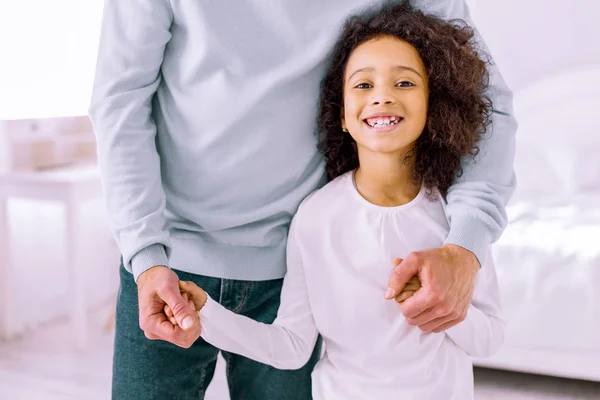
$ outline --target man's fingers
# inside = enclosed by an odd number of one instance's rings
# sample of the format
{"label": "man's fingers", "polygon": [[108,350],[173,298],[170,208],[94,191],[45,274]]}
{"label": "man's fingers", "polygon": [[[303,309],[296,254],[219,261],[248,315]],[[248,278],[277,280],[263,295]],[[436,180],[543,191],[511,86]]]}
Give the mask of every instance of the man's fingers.
{"label": "man's fingers", "polygon": [[[140,327],[148,339],[155,340],[160,339],[185,348],[190,347],[200,336],[201,329],[198,316],[195,310],[191,305],[187,294],[181,295],[178,284],[179,280],[174,272],[166,268],[152,268],[155,277],[148,275],[144,282],[140,283],[138,278],[139,316]],[[187,326],[187,331],[181,328]]]}
{"label": "man's fingers", "polygon": [[[402,303],[401,308],[402,314],[408,319],[413,319],[417,317],[426,319],[425,323],[439,316],[433,316],[428,319],[428,314],[424,313],[430,311],[428,310],[438,302],[425,288],[422,288],[409,298]],[[415,324],[410,325],[418,325],[422,322]]]}
{"label": "man's fingers", "polygon": [[163,309],[165,313],[165,315],[169,318],[173,317],[173,313],[172,310],[168,304],[165,304]]}
{"label": "man's fingers", "polygon": [[170,307],[175,318],[179,326],[185,330],[192,328],[195,323],[196,315],[194,307],[190,307],[187,300],[182,295],[188,295],[180,293],[179,288],[175,287],[173,289],[169,288],[166,292],[158,293],[164,302]]}
{"label": "man's fingers", "polygon": [[432,332],[432,331],[437,333],[442,326],[451,323],[455,324],[459,322],[459,320],[451,314],[442,317],[434,318],[434,319],[422,324],[417,324],[420,330],[424,332]]}
{"label": "man's fingers", "polygon": [[147,338],[151,340],[163,340],[174,344],[180,347],[187,348],[191,347],[196,340],[200,337],[201,329],[199,324],[197,324],[192,328],[185,331],[180,328],[177,323],[173,324],[166,320],[164,320],[156,327],[154,332],[145,331],[144,333]]}
{"label": "man's fingers", "polygon": [[392,271],[388,283],[388,288],[384,296],[387,299],[392,299],[399,295],[406,285],[414,275],[417,275],[418,270],[418,266],[416,262],[411,262],[407,256],[407,259],[402,260]]}
{"label": "man's fingers", "polygon": [[[189,348],[199,337],[201,332],[201,328],[199,323],[195,323],[192,327],[187,330],[183,330],[182,328],[177,325],[173,326],[172,333],[162,339],[170,342],[178,346],[185,348]],[[196,319],[198,318],[196,315]]]}
{"label": "man's fingers", "polygon": [[[406,317],[409,324],[414,326],[418,326],[423,329],[432,330],[438,326],[458,317],[446,307],[438,303],[415,316],[411,317]],[[416,295],[404,303],[401,308],[411,300],[418,296]]]}
{"label": "man's fingers", "polygon": [[145,335],[147,339],[152,340],[156,340],[160,339],[159,337],[153,334],[148,332],[144,332]]}
{"label": "man's fingers", "polygon": [[439,326],[438,327],[433,329],[432,332],[438,333],[443,332],[452,327],[460,323],[460,319],[454,319]]}
{"label": "man's fingers", "polygon": [[163,340],[172,341],[171,339],[175,331],[175,327],[179,328],[176,321],[174,325],[167,317],[161,309],[160,311],[144,318],[144,323],[141,327],[145,335],[148,339],[155,340],[159,339]]}
{"label": "man's fingers", "polygon": [[200,335],[195,333],[196,329],[192,328],[193,329],[183,330],[177,323],[177,321],[173,322],[165,319],[156,325],[152,331],[145,331],[145,334],[148,339],[155,340],[163,340],[185,348],[189,347],[195,340]]}
{"label": "man's fingers", "polygon": [[166,304],[164,306],[164,310],[165,314],[170,322],[174,325],[178,325],[177,322],[177,321],[173,315],[171,308]]}
{"label": "man's fingers", "polygon": [[181,328],[176,319],[170,320],[172,319],[165,318],[160,321],[157,325],[153,332],[153,334],[159,337],[160,339],[168,341],[172,343],[178,344],[177,342],[182,340],[185,336],[186,332]]}

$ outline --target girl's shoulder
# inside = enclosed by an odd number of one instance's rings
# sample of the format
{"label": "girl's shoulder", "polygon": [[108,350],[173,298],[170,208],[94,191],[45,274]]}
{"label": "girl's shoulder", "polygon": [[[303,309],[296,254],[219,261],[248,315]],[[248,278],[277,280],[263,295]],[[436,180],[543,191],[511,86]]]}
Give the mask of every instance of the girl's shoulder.
{"label": "girl's shoulder", "polygon": [[303,219],[322,218],[332,214],[332,212],[339,211],[347,205],[348,185],[351,181],[351,172],[342,175],[334,179],[321,188],[310,193],[300,204],[296,214],[295,219]]}

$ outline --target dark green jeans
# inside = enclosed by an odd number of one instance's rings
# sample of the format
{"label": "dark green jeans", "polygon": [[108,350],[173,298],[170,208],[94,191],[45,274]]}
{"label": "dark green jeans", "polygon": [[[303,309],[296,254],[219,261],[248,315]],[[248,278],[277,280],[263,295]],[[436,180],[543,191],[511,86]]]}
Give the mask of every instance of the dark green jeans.
{"label": "dark green jeans", "polygon": [[[170,399],[195,400],[204,399],[205,391],[213,376],[219,350],[200,338],[187,350],[164,341],[147,339],[139,326],[137,288],[132,275],[121,266],[120,273],[120,288],[118,293],[115,342],[113,363],[112,398],[116,400],[137,400]],[[232,353],[222,352],[227,365],[227,378],[231,400],[311,400],[311,373],[320,353],[320,341],[309,362],[302,369],[290,371],[279,370]],[[228,309],[262,322],[270,323],[275,319],[279,305],[282,279],[266,281],[239,281],[199,276],[175,270],[181,280],[193,281]]]}

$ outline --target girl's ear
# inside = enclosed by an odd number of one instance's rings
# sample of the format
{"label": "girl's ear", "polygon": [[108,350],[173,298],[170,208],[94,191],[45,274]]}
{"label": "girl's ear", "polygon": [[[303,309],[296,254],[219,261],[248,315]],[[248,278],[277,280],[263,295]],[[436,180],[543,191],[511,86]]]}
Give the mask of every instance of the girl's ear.
{"label": "girl's ear", "polygon": [[342,129],[344,132],[348,132],[345,121],[345,117],[344,108],[342,105],[340,113],[340,117]]}

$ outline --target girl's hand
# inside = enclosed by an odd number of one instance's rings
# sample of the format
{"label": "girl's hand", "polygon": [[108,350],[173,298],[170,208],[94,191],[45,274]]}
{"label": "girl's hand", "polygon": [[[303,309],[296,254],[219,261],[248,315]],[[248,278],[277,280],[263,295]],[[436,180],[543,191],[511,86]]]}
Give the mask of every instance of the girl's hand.
{"label": "girl's hand", "polygon": [[[195,284],[196,283],[185,281],[179,281],[179,285],[182,296],[196,311],[200,311],[206,302],[207,298],[207,293]],[[169,320],[173,325],[177,325],[177,321],[174,317],[172,310],[168,305],[164,305],[164,311],[166,315]]]}
{"label": "girl's hand", "polygon": [[463,321],[466,317],[473,295],[476,276],[480,266],[478,259],[471,251],[456,245],[445,244],[441,247],[409,253],[404,260],[391,272],[385,299],[391,299],[396,297],[399,290],[412,276],[417,275],[422,279],[423,288],[419,290],[409,299],[400,305],[400,309],[410,325],[417,326],[424,332],[441,332]]}
{"label": "girl's hand", "polygon": [[[414,275],[409,281],[403,289],[395,298],[396,302],[401,304],[410,297],[417,291],[422,287],[421,283],[417,275]],[[402,260],[398,258],[393,259],[394,266],[398,266]]]}

